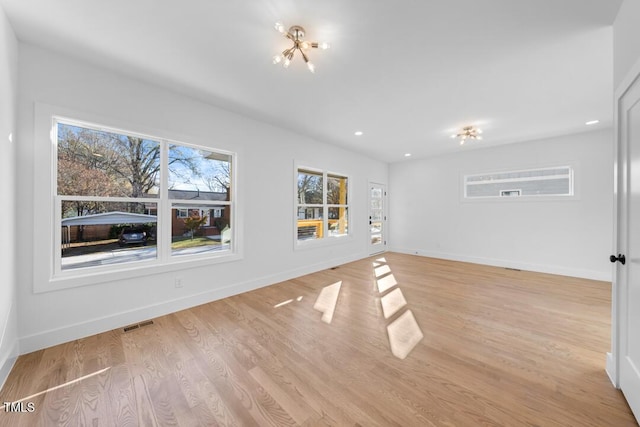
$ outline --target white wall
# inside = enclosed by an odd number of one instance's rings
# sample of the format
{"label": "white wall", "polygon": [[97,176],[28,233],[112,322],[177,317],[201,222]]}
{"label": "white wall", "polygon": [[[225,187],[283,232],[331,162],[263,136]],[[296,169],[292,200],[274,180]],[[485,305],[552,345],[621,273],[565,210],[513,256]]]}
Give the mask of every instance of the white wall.
{"label": "white wall", "polygon": [[[18,277],[20,285],[18,303],[20,349],[23,353],[248,290],[319,269],[367,256],[367,183],[369,179],[387,183],[388,165],[226,111],[178,94],[26,44],[20,44],[18,124],[20,143],[18,147],[18,202],[22,219],[18,225]],[[159,274],[44,293],[33,293],[34,269],[43,268],[32,263],[34,250],[32,222],[49,216],[50,212],[34,212],[34,197],[30,190],[34,185],[34,157],[45,155],[49,141],[34,139],[34,102],[54,105],[102,116],[143,129],[155,129],[186,137],[187,142],[204,141],[213,147],[237,152],[239,161],[238,200],[242,221],[244,259],[238,261],[185,270],[177,273]],[[293,170],[296,159],[305,164],[348,174],[351,180],[351,225],[354,238],[333,246],[295,251],[293,241]],[[177,289],[174,285],[176,275],[180,276],[185,287]]]}
{"label": "white wall", "polygon": [[[15,117],[17,89],[17,76],[18,46],[15,36],[2,8],[0,7],[0,144],[2,150],[0,157],[0,198],[4,206],[0,211],[0,233],[2,244],[0,244],[0,389],[18,353],[16,303],[15,240],[14,230],[16,201],[15,192],[15,154],[16,136]],[[11,133],[14,142],[8,141]]]}
{"label": "white wall", "polygon": [[[611,128],[600,131],[484,149],[471,150],[445,156],[392,164],[390,168],[390,216],[391,248],[396,251],[449,259],[603,280],[611,280],[611,266],[607,258],[611,247],[613,153]],[[576,180],[577,198],[572,200],[550,201],[501,200],[495,201],[461,201],[461,175],[504,170],[514,170],[568,164],[577,162]]]}
{"label": "white wall", "polygon": [[637,24],[640,17],[640,0],[625,0],[622,4],[620,8],[613,27],[614,47],[614,88],[617,88],[631,68],[640,58],[640,25]]}

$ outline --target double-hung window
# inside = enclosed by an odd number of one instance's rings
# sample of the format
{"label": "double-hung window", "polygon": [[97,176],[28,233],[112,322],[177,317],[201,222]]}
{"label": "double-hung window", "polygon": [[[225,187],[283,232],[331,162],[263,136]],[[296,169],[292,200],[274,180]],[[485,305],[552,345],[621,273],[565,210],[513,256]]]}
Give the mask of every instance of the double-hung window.
{"label": "double-hung window", "polygon": [[296,228],[297,232],[296,239],[299,244],[308,241],[341,237],[349,235],[348,176],[306,168],[297,168],[296,220]]}
{"label": "double-hung window", "polygon": [[54,166],[56,179],[54,187],[55,211],[53,276],[63,277],[149,265],[158,265],[193,259],[219,257],[233,253],[234,206],[233,195],[233,154],[212,149],[99,126],[54,116],[53,127],[55,147]]}

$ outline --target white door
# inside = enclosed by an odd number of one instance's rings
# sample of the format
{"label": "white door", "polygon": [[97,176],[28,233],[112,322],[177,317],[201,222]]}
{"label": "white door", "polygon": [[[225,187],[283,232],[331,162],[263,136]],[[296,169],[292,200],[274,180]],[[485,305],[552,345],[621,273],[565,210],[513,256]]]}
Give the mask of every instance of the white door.
{"label": "white door", "polygon": [[618,194],[617,217],[618,225],[617,240],[618,252],[611,257],[611,262],[616,262],[616,302],[613,312],[617,326],[617,353],[619,385],[637,419],[640,419],[640,73],[619,98],[617,104],[618,136]]}
{"label": "white door", "polygon": [[386,186],[382,184],[370,183],[369,200],[369,253],[373,254],[382,252],[386,250],[386,214],[385,210],[386,206]]}

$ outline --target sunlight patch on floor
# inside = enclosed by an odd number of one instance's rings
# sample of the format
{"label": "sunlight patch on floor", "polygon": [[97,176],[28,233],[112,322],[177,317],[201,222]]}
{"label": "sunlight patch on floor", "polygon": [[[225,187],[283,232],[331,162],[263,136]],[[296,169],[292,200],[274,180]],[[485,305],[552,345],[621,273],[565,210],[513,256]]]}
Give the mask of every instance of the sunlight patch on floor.
{"label": "sunlight patch on floor", "polygon": [[397,282],[393,274],[389,274],[389,275],[383,277],[377,280],[377,285],[379,293],[381,294],[392,288],[397,285]]}
{"label": "sunlight patch on floor", "polygon": [[[294,299],[290,299],[285,301],[284,301],[277,304],[272,307],[277,308],[278,308],[288,304],[294,301]],[[296,298],[295,301],[300,301],[304,298],[301,296],[300,296]]]}
{"label": "sunlight patch on floor", "polygon": [[340,291],[342,283],[342,280],[331,285],[325,286],[321,291],[315,303],[313,308],[323,313],[321,320],[329,325],[332,320]]}
{"label": "sunlight patch on floor", "polygon": [[381,265],[381,266],[374,269],[375,275],[378,278],[387,274],[391,272],[391,270],[389,266],[385,264],[386,265]]}
{"label": "sunlight patch on floor", "polygon": [[[385,319],[390,319],[397,313],[401,312],[407,306],[407,302],[390,267],[385,258],[378,258],[372,263],[376,280],[383,315]],[[424,336],[411,310],[407,309],[387,326],[388,337],[392,354],[401,359],[405,359]]]}
{"label": "sunlight patch on floor", "polygon": [[61,388],[80,382],[91,377],[99,375],[111,369],[111,367],[108,367],[95,372],[76,379],[72,380],[60,385],[52,387],[48,389],[32,395],[23,398],[13,403],[17,403],[31,400],[36,397]]}
{"label": "sunlight patch on floor", "polygon": [[387,319],[397,312],[405,306],[406,306],[407,302],[400,288],[397,288],[381,298],[381,303],[383,311],[384,318]]}
{"label": "sunlight patch on floor", "polygon": [[391,350],[392,353],[397,357],[404,360],[417,344],[421,341],[424,336],[411,310],[407,310],[391,324],[387,328]]}
{"label": "sunlight patch on floor", "polygon": [[275,305],[274,304],[274,308],[278,308],[288,304],[294,301],[292,300],[294,299],[291,299],[284,301]]}

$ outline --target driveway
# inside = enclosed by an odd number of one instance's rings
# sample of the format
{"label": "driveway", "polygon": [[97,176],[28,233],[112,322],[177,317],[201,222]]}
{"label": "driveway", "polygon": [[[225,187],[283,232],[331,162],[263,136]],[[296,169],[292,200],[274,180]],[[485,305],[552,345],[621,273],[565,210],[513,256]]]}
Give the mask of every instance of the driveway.
{"label": "driveway", "polygon": [[[139,261],[150,260],[157,258],[157,248],[154,246],[142,246],[136,247],[120,248],[101,252],[63,257],[61,261],[62,270],[67,270],[105,265],[119,264]],[[220,251],[229,249],[229,244],[217,245],[205,245],[196,247],[173,250],[171,256],[178,256],[200,254]]]}

